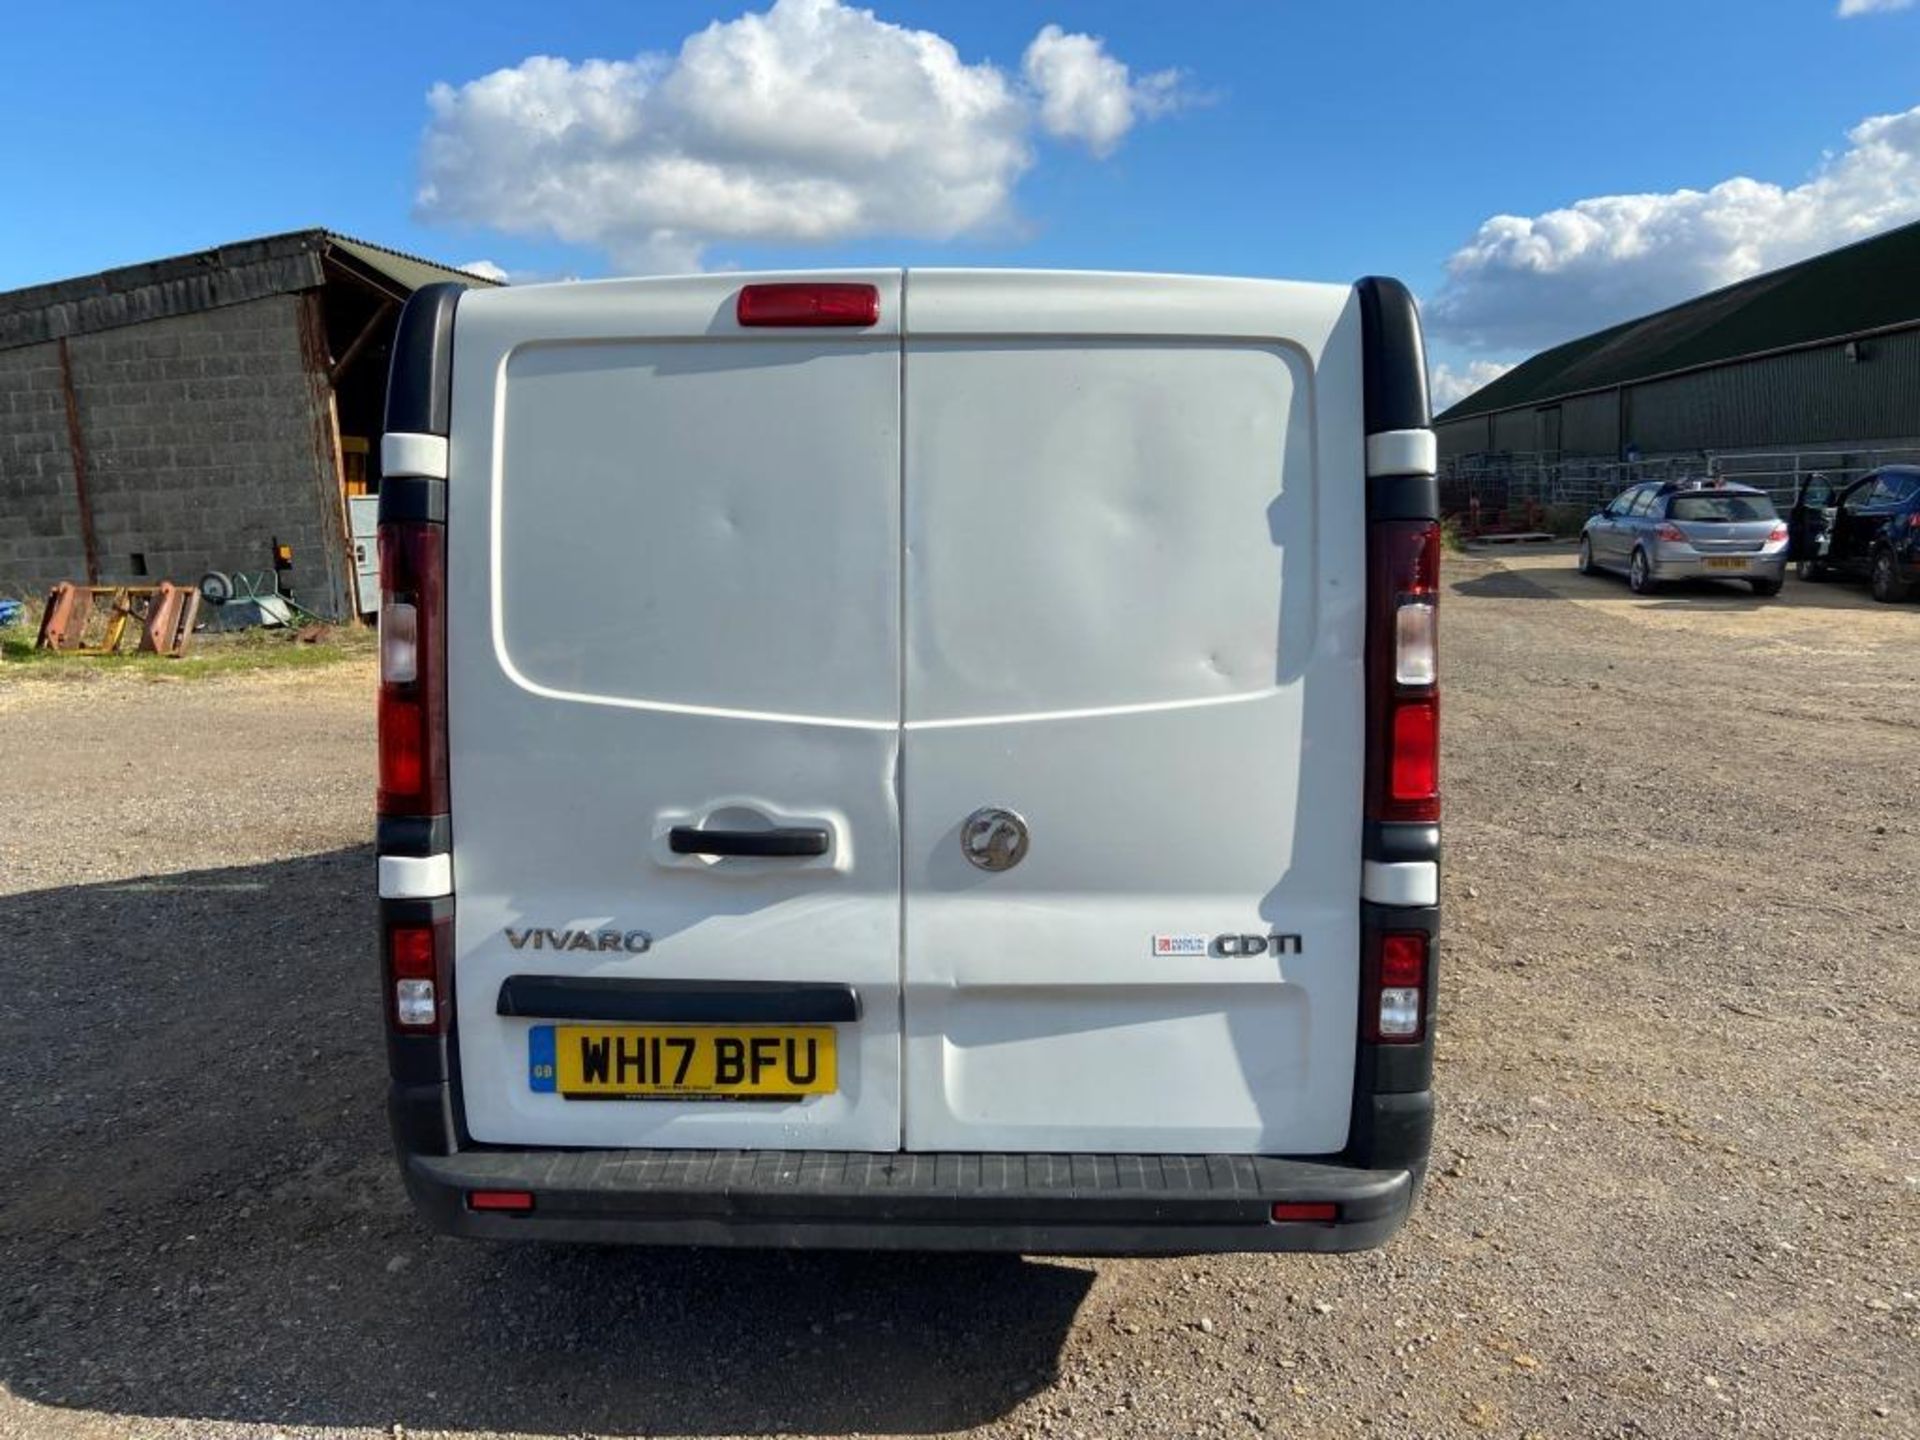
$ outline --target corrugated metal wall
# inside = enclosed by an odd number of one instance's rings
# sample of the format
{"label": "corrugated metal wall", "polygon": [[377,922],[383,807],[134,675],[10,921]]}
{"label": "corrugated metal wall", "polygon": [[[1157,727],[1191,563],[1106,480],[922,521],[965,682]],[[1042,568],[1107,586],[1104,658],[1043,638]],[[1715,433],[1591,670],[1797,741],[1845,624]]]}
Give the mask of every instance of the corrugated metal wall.
{"label": "corrugated metal wall", "polygon": [[1920,330],[1860,340],[1860,361],[1847,360],[1844,343],[1722,366],[1688,375],[1632,386],[1630,393],[1630,438],[1646,453],[1905,437],[1920,431]]}
{"label": "corrugated metal wall", "polygon": [[1562,402],[1562,453],[1614,457],[1620,452],[1619,417],[1620,405],[1618,391],[1610,390],[1596,394],[1570,398]]}
{"label": "corrugated metal wall", "polygon": [[1536,449],[1536,422],[1533,408],[1529,408],[1497,413],[1492,418],[1492,449],[1496,451],[1532,451]]}
{"label": "corrugated metal wall", "polygon": [[[1859,340],[1860,360],[1847,360],[1845,342],[1747,361],[1626,387],[1625,402],[1616,390],[1559,400],[1561,454],[1615,460],[1629,443],[1647,454],[1906,439],[1920,433],[1920,328]],[[1486,452],[1531,452],[1541,447],[1541,407],[1527,406],[1515,410],[1465,418],[1439,427],[1442,456]]]}
{"label": "corrugated metal wall", "polygon": [[1491,449],[1491,424],[1489,415],[1477,415],[1436,426],[1439,453],[1442,458],[1486,452]]}

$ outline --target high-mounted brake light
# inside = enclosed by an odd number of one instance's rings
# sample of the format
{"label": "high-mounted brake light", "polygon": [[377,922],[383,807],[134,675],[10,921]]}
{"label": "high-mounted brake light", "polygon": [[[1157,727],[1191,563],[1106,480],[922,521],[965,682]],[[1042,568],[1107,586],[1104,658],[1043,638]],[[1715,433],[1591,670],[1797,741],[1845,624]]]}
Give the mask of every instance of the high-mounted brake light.
{"label": "high-mounted brake light", "polygon": [[837,282],[749,284],[740,291],[736,306],[736,321],[742,326],[788,327],[835,326],[860,327],[876,325],[879,319],[879,291],[875,285]]}
{"label": "high-mounted brake light", "polygon": [[378,810],[383,815],[430,816],[447,811],[447,765],[444,656],[444,526],[407,520],[380,526],[381,573]]}
{"label": "high-mounted brake light", "polygon": [[1431,520],[1376,521],[1369,531],[1367,796],[1369,816],[1375,820],[1429,822],[1439,819],[1437,606],[1439,570],[1439,525]]}

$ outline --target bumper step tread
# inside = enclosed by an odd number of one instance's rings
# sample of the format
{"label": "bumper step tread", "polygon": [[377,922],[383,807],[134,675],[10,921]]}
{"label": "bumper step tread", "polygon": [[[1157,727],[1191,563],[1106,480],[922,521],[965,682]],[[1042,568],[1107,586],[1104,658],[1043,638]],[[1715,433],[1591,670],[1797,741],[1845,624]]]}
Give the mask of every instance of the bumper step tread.
{"label": "bumper step tread", "polygon": [[[895,1153],[717,1150],[537,1151],[471,1150],[448,1156],[410,1155],[406,1162],[410,1187],[429,1216],[456,1232],[506,1236],[517,1227],[580,1238],[707,1243],[862,1244],[1136,1253],[1167,1249],[1360,1248],[1396,1229],[1410,1200],[1412,1177],[1404,1169],[1378,1170],[1261,1156],[1043,1153]],[[532,1191],[535,1208],[525,1217],[486,1216],[467,1210],[463,1195],[470,1190]],[[1337,1204],[1337,1225],[1271,1224],[1271,1206],[1277,1200]]]}

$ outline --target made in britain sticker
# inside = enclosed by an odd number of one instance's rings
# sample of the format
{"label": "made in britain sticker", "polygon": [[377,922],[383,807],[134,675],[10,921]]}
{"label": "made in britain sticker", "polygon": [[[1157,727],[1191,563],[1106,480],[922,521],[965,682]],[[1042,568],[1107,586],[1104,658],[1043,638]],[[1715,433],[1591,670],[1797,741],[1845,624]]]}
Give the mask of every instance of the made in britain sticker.
{"label": "made in britain sticker", "polygon": [[1181,934],[1163,935],[1157,934],[1152,936],[1152,952],[1155,956],[1176,957],[1194,956],[1205,957],[1210,953],[1210,937],[1198,934]]}

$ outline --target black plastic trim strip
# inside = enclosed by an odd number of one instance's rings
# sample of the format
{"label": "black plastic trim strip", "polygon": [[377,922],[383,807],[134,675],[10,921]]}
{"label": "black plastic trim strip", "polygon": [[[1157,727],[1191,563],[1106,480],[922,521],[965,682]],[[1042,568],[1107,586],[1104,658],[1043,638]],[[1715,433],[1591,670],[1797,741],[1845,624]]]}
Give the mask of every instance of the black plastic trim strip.
{"label": "black plastic trim strip", "polygon": [[[1362,947],[1370,946],[1380,930],[1424,930],[1430,937],[1425,1021],[1420,1041],[1413,1044],[1360,1043],[1356,1046],[1353,1107],[1347,1145],[1340,1158],[1346,1163],[1370,1168],[1401,1167],[1423,1176],[1430,1150],[1433,1116],[1432,1088],[1436,1002],[1440,978],[1439,907],[1387,907],[1361,901]],[[1406,831],[1432,829],[1437,846],[1437,826],[1404,825]]]}
{"label": "black plastic trim strip", "polygon": [[441,478],[418,476],[383,477],[378,500],[378,523],[415,522],[445,524],[447,507],[447,482]]}
{"label": "black plastic trim strip", "polygon": [[1367,820],[1363,832],[1363,858],[1382,863],[1439,862],[1441,855],[1441,832],[1438,823],[1390,822]]}
{"label": "black plastic trim strip", "polygon": [[[452,1082],[456,1044],[453,1034],[397,1034],[390,1025],[385,1027],[390,1078],[389,1119],[395,1142],[402,1154],[450,1155],[459,1150],[462,1128],[455,1112],[455,1094]],[[390,929],[399,924],[430,924],[450,918],[455,908],[452,896],[427,899],[380,899],[380,944],[384,950]],[[386,976],[384,961],[374,965],[376,976]],[[383,1015],[388,1001],[383,993],[379,999]]]}
{"label": "black plastic trim strip", "polygon": [[1370,276],[1357,281],[1362,333],[1363,361],[1364,425],[1367,434],[1430,428],[1431,419],[1423,341],[1415,303],[1406,286],[1396,279]]}
{"label": "black plastic trim strip", "polygon": [[857,991],[845,984],[772,981],[690,981],[650,978],[596,978],[523,974],[506,977],[500,989],[496,1011],[501,1016],[590,1021],[684,1023],[844,1023],[859,1020],[861,1009]]}
{"label": "black plastic trim strip", "polygon": [[379,816],[376,822],[376,854],[383,856],[405,856],[420,857],[449,853],[451,848],[450,817],[445,814],[430,816]]}
{"label": "black plastic trim strip", "polygon": [[762,830],[734,830],[676,826],[669,831],[670,849],[676,854],[740,857],[814,857],[828,854],[830,836],[826,828],[808,826],[778,827]]}
{"label": "black plastic trim strip", "polygon": [[388,384],[384,431],[447,436],[450,432],[452,352],[455,309],[468,286],[455,282],[441,282],[420,287],[407,302],[396,325]]}
{"label": "black plastic trim strip", "polygon": [[[1436,1008],[1440,965],[1440,907],[1386,906],[1363,900],[1361,904],[1362,946],[1370,946],[1374,935],[1386,931],[1424,931],[1429,937],[1426,1007],[1421,1039],[1414,1043],[1361,1044],[1362,1060],[1356,1086],[1371,1079],[1371,1090],[1396,1092],[1428,1089],[1431,1083]],[[1370,1068],[1367,1053],[1372,1052]]]}
{"label": "black plastic trim strip", "polygon": [[397,924],[430,924],[450,918],[454,912],[454,899],[450,896],[410,899],[384,898],[379,901],[383,930]]}
{"label": "black plastic trim strip", "polygon": [[1406,520],[1438,520],[1440,513],[1438,479],[1431,475],[1403,475],[1368,479],[1367,485],[1367,518],[1371,521]]}

